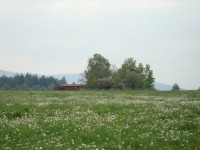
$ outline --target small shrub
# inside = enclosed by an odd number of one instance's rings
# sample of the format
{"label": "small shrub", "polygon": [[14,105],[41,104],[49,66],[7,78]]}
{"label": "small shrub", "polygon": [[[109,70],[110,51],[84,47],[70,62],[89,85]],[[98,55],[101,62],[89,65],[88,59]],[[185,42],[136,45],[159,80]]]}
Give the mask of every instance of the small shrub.
{"label": "small shrub", "polygon": [[172,89],[170,90],[175,91],[179,91],[180,89],[179,85],[176,83],[172,86]]}

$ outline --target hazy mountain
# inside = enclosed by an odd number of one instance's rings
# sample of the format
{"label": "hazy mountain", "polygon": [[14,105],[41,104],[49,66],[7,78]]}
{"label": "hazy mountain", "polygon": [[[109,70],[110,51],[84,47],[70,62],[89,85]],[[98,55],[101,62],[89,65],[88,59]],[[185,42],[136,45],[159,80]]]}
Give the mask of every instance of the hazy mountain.
{"label": "hazy mountain", "polygon": [[[80,81],[79,80],[83,78],[80,74],[56,74],[54,75],[46,75],[49,76],[53,76],[55,78],[60,79],[64,77],[66,78],[67,82],[68,84],[69,82],[69,84],[74,82],[76,83],[80,83]],[[162,83],[157,83],[157,82],[154,84],[156,89],[158,90],[165,91],[170,90],[172,89],[172,85],[170,85]],[[0,76],[6,75],[8,77],[12,77],[16,75],[16,74],[20,74],[21,73],[16,73],[8,71],[2,70],[0,70]],[[37,75],[40,76],[42,75]]]}
{"label": "hazy mountain", "polygon": [[16,75],[17,73],[12,72],[3,70],[0,70],[0,77],[4,75],[8,77],[12,77]]}
{"label": "hazy mountain", "polygon": [[154,85],[154,86],[156,90],[167,91],[172,89],[172,85],[165,84],[163,83],[159,83],[155,82]]}
{"label": "hazy mountain", "polygon": [[80,74],[59,74],[55,75],[50,75],[53,76],[55,78],[60,79],[64,77],[66,78],[68,84],[69,82],[69,84],[75,82],[76,83],[80,83],[80,81],[79,80],[83,78]]}

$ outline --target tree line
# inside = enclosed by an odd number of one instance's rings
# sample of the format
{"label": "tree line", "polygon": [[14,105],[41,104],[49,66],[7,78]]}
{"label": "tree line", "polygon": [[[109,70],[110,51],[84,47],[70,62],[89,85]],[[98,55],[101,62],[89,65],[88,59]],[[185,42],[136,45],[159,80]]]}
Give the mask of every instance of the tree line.
{"label": "tree line", "polygon": [[1,77],[0,78],[0,89],[9,90],[11,89],[16,90],[53,90],[55,87],[56,86],[64,84],[66,84],[66,80],[64,76],[61,80],[56,79],[53,77],[52,76],[48,77],[44,76],[38,77],[38,75],[34,75],[27,73],[25,75],[21,74],[17,74],[13,77],[8,77],[4,75]]}
{"label": "tree line", "polygon": [[90,89],[109,89],[113,88],[122,89],[154,89],[154,85],[155,79],[153,76],[153,72],[148,64],[144,66],[141,62],[137,65],[136,61],[132,57],[125,59],[123,63],[119,69],[118,70],[116,66],[110,64],[109,60],[101,55],[102,54],[94,54],[93,57],[89,58],[87,68],[84,72],[84,76],[86,80],[86,87]]}

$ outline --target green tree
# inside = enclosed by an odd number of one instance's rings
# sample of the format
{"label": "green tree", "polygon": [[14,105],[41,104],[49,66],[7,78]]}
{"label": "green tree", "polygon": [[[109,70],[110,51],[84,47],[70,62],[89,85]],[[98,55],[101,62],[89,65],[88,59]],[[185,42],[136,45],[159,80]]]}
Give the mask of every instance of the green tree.
{"label": "green tree", "polygon": [[96,81],[99,79],[101,79],[109,77],[111,74],[110,68],[110,64],[109,60],[104,57],[100,54],[94,54],[93,57],[89,58],[88,61],[87,70],[85,70],[85,77],[87,81],[86,82],[87,87],[90,88],[95,88],[96,86]]}
{"label": "green tree", "polygon": [[48,83],[47,85],[47,80],[45,76],[43,74],[43,76],[39,78],[39,83],[40,87],[47,87]]}
{"label": "green tree", "polygon": [[123,63],[121,68],[123,69],[121,70],[125,70],[129,72],[134,71],[136,72],[137,70],[136,63],[136,59],[135,61],[132,57],[130,58],[125,59],[124,63]]}
{"label": "green tree", "polygon": [[144,80],[142,75],[137,73],[133,71],[132,72],[128,72],[126,73],[124,82],[126,87],[133,89],[140,89],[144,88]]}
{"label": "green tree", "polygon": [[140,68],[139,69],[136,65],[136,61],[131,57],[131,58],[126,58],[120,69],[118,70],[117,75],[116,74],[113,78],[115,87],[120,88],[126,88],[137,89],[141,89],[145,87],[145,81],[144,83],[145,76],[141,73],[139,72],[143,72],[143,66],[144,65],[140,64]]}
{"label": "green tree", "polygon": [[154,84],[153,83],[155,82],[155,78],[153,76],[153,72],[150,68],[150,65],[147,64],[144,71],[145,77],[145,83],[146,81],[145,85],[146,83],[145,87],[148,89],[153,89],[154,88]]}
{"label": "green tree", "polygon": [[4,83],[2,87],[2,89],[6,90],[10,90],[11,88],[9,84]]}
{"label": "green tree", "polygon": [[173,85],[171,90],[175,91],[179,91],[180,89],[179,85],[177,83],[173,83],[175,84]]}
{"label": "green tree", "polygon": [[64,75],[61,80],[59,82],[60,85],[67,84],[67,81]]}
{"label": "green tree", "polygon": [[137,72],[143,74],[144,72],[144,68],[142,63],[139,63],[138,67],[137,68]]}
{"label": "green tree", "polygon": [[34,86],[38,85],[39,83],[38,76],[36,75],[32,75],[32,81]]}
{"label": "green tree", "polygon": [[24,75],[22,74],[18,75],[17,73],[12,79],[12,87],[18,87],[19,90],[19,88],[25,81]]}
{"label": "green tree", "polygon": [[26,73],[25,78],[25,83],[29,88],[33,86],[33,84],[32,75],[28,73]]}

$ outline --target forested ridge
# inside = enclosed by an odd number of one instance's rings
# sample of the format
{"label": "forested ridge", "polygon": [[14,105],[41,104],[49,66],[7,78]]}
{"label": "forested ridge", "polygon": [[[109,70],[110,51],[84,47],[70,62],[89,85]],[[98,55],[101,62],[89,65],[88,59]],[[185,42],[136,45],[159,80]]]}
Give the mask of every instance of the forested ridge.
{"label": "forested ridge", "polygon": [[61,85],[66,83],[66,80],[64,76],[61,80],[59,80],[51,76],[49,77],[43,76],[45,75],[40,76],[36,75],[33,75],[29,73],[24,74],[26,75],[21,74],[17,74],[13,77],[8,77],[5,75],[4,74],[1,78],[0,76],[0,89],[8,90],[12,89],[17,90],[52,90],[56,87],[55,86]]}

